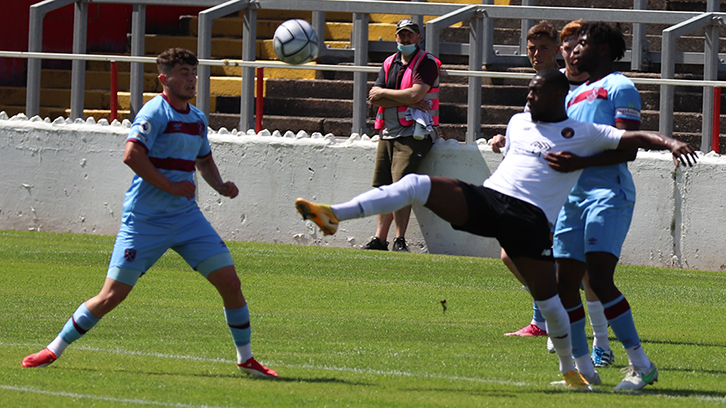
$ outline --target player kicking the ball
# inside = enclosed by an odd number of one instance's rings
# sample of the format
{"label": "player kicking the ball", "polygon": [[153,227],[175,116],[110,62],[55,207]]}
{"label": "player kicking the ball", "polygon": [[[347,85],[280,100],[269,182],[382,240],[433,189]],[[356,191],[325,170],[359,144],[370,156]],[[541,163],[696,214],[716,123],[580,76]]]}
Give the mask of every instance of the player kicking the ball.
{"label": "player kicking the ball", "polygon": [[223,300],[225,317],[236,347],[238,368],[242,372],[261,377],[277,377],[277,373],[253,359],[250,343],[251,334],[249,312],[229,250],[199,209],[195,200],[194,170],[198,170],[205,181],[221,195],[232,198],[239,194],[235,183],[223,181],[211,154],[207,133],[207,120],[203,113],[187,102],[195,96],[197,80],[197,57],[189,50],[173,48],[161,53],[156,60],[163,92],[144,105],[137,115],[126,143],[123,160],[136,174],[125,197],[121,226],[115,244],[105,281],[100,293],[80,305],[53,341],[43,351],[24,357],[22,367],[44,367],[58,359],[69,345],[95,326],[101,318],[121,303],[131,291],[139,278],[170,248],[178,253],[216,288]]}
{"label": "player kicking the ball", "polygon": [[527,283],[547,323],[547,332],[552,339],[559,358],[559,368],[568,387],[591,391],[589,381],[578,373],[572,361],[572,348],[568,315],[559,298],[549,232],[568,194],[580,175],[580,171],[565,173],[554,170],[562,158],[552,153],[568,151],[584,157],[609,149],[636,148],[669,149],[677,162],[693,165],[698,157],[689,145],[653,132],[620,130],[613,127],[580,122],[567,118],[564,101],[569,89],[568,79],[557,70],[544,70],[531,79],[527,98],[531,111],[514,115],[507,126],[508,153],[496,170],[480,187],[454,179],[415,174],[410,174],[393,184],[368,191],[347,202],[334,205],[315,204],[300,198],[294,204],[304,218],[314,221],[326,235],[335,234],[340,221],[391,212],[411,204],[423,205],[451,224],[453,228],[477,235],[496,238],[509,255]]}

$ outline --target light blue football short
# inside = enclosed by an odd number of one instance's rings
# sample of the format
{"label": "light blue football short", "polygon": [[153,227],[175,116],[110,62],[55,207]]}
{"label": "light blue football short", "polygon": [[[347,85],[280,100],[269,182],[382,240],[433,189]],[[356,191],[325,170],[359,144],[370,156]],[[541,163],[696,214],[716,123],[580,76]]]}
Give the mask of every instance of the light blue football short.
{"label": "light blue football short", "polygon": [[621,253],[621,249],[630,226],[634,208],[634,201],[626,199],[625,195],[620,192],[608,192],[610,193],[593,197],[589,196],[583,200],[579,197],[570,195],[567,202],[560,212],[556,223],[553,244],[553,254],[555,258],[563,258],[574,259],[582,262],[586,261],[585,254],[589,252],[605,252],[610,253],[619,258]]}
{"label": "light blue football short", "polygon": [[108,270],[107,277],[132,286],[170,248],[179,253],[188,264],[206,278],[212,272],[222,267],[234,264],[228,249],[222,239],[203,215],[200,210],[196,209],[173,217],[160,217],[143,219],[132,214],[126,214],[118,233]]}

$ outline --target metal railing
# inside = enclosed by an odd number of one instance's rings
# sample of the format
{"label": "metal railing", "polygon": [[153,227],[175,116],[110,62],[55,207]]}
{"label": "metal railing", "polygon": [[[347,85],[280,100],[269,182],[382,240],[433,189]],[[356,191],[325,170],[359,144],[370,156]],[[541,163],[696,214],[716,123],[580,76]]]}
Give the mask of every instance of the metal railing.
{"label": "metal railing", "polygon": [[[367,74],[378,72],[380,68],[371,66],[359,66],[315,64],[291,65],[276,61],[258,61],[199,59],[199,68],[216,66],[225,67],[262,68],[281,68],[290,69],[347,72]],[[95,54],[41,53],[6,51],[0,51],[0,57],[14,58],[66,60],[77,61],[92,61],[123,62],[145,64],[156,64],[156,57],[142,57]],[[726,87],[726,81],[646,78],[636,78],[629,78],[636,84],[646,85],[703,87],[709,90]],[[454,76],[478,79],[480,84],[483,78],[518,79],[529,79],[534,75],[529,73],[442,69],[441,74],[445,76]],[[480,107],[480,99],[472,101],[471,93],[468,97],[469,106]],[[475,89],[477,97],[481,98],[481,87]],[[467,138],[466,143],[472,143],[475,139]]]}
{"label": "metal railing", "polygon": [[[645,60],[661,64],[661,76],[665,81],[675,77],[675,63],[704,65],[704,93],[702,146],[710,147],[713,118],[713,88],[720,82],[708,81],[717,79],[723,57],[718,52],[718,27],[723,24],[725,13],[717,13],[720,4],[715,0],[708,0],[707,13],[645,10],[646,0],[634,0],[632,9],[595,9],[534,6],[535,0],[522,0],[522,6],[493,6],[493,0],[482,0],[481,5],[465,5],[453,3],[406,2],[363,0],[336,1],[328,0],[233,0],[223,3],[213,0],[47,0],[31,6],[29,41],[26,112],[30,117],[40,111],[40,58],[47,58],[32,53],[41,51],[43,18],[49,11],[75,3],[73,46],[73,54],[85,56],[87,8],[89,3],[133,4],[131,46],[132,58],[144,55],[145,13],[147,5],[210,6],[199,14],[198,56],[206,62],[211,56],[211,26],[214,19],[239,11],[243,18],[243,45],[241,61],[235,63],[242,68],[240,129],[254,129],[254,67],[265,67],[266,63],[255,61],[257,11],[261,9],[312,11],[314,28],[324,28],[325,12],[348,12],[353,14],[352,50],[326,51],[352,53],[354,62],[353,121],[352,133],[364,133],[366,109],[366,73],[373,68],[367,67],[369,51],[394,51],[392,41],[367,41],[369,12],[409,15],[422,22],[421,16],[440,16],[425,24],[426,49],[435,54],[467,55],[469,59],[469,87],[466,141],[471,142],[479,137],[480,122],[481,78],[501,75],[480,70],[483,64],[520,61],[526,58],[523,39],[518,46],[498,46],[493,44],[493,19],[518,19],[522,21],[522,37],[533,20],[566,21],[580,19],[633,24],[633,46],[623,59],[631,62],[631,69],[640,70]],[[696,82],[658,81],[661,87],[659,131],[668,135],[672,135],[673,85],[688,85]],[[83,117],[85,65],[82,61],[73,59],[71,89],[71,118]],[[707,28],[703,53],[675,52],[675,39],[700,28]],[[132,61],[130,90],[132,117],[143,104],[143,62]],[[445,43],[438,41],[442,28],[466,19],[470,20],[469,44]],[[205,113],[209,113],[209,98],[210,64],[200,64],[197,104]],[[645,50],[645,24],[672,25],[663,32],[661,53]],[[305,66],[300,69],[333,69],[327,67],[317,68]],[[633,79],[637,83],[647,83],[645,79]]]}

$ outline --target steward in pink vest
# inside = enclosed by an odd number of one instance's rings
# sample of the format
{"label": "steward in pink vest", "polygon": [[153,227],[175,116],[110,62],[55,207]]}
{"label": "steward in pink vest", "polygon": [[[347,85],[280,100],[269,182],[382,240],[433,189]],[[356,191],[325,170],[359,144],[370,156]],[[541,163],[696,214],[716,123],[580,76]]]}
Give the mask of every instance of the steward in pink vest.
{"label": "steward in pink vest", "polygon": [[[438,137],[439,111],[439,78],[441,62],[437,58],[417,47],[422,37],[417,22],[405,17],[397,23],[395,35],[398,52],[390,56],[385,60],[374,85],[369,91],[368,98],[370,103],[378,108],[374,127],[380,131],[377,147],[372,186],[377,187],[390,184],[411,173],[416,173]],[[395,221],[395,234],[392,247],[393,251],[409,251],[405,238],[411,210],[411,206],[407,206],[389,214],[379,214],[375,236],[362,249],[377,250],[389,250],[388,236],[391,225]]]}
{"label": "steward in pink vest", "polygon": [[[441,67],[441,61],[431,54],[421,49],[417,49],[416,53],[410,62],[406,65],[400,67],[405,70],[402,75],[400,84],[396,89],[406,89],[411,87],[414,83],[414,76],[420,64],[425,57],[435,61],[437,68]],[[439,81],[438,76],[435,82],[424,98],[431,101],[429,113],[432,118],[434,127],[439,125]],[[387,85],[389,82],[390,73],[392,63],[397,57],[400,62],[400,55],[398,53],[388,56],[382,65],[385,72],[385,79]],[[403,126],[407,127],[413,124],[413,120],[407,120],[405,114],[408,107],[405,105],[396,107],[399,123]],[[376,117],[375,124],[375,129],[379,130],[385,128],[384,115],[384,110],[387,108],[379,107]]]}

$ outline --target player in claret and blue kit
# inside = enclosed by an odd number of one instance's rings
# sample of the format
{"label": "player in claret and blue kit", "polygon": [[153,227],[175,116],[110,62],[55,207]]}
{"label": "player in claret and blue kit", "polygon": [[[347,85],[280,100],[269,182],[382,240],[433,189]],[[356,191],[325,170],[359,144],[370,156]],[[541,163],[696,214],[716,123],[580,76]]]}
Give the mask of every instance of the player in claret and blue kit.
{"label": "player in claret and blue kit", "polygon": [[180,254],[190,266],[208,280],[222,296],[225,316],[236,348],[238,369],[242,372],[263,377],[277,377],[277,373],[256,361],[252,355],[250,343],[251,334],[249,312],[229,250],[198,207],[195,198],[194,170],[198,170],[205,181],[221,195],[231,198],[238,196],[238,189],[234,183],[223,180],[213,159],[207,135],[207,119],[200,110],[188,103],[196,94],[198,60],[191,51],[179,48],[172,48],[160,54],[157,59],[160,81],[163,87],[163,92],[145,104],[137,114],[125,146],[123,161],[136,173],[125,196],[122,219],[104,284],[99,293],[79,306],[54,340],[44,349],[23,359],[22,367],[42,367],[53,363],[69,345],[82,336],[125,299],[141,276],[170,248]]}
{"label": "player in claret and blue kit", "polygon": [[[572,322],[573,352],[580,373],[587,376],[594,372],[589,354],[585,328],[585,316],[578,289],[586,269],[590,286],[600,300],[610,327],[627,352],[629,364],[625,378],[616,386],[615,390],[638,390],[658,380],[658,371],[643,350],[633,319],[631,309],[625,297],[616,286],[613,278],[620,252],[632,219],[635,200],[635,189],[632,177],[625,162],[614,165],[595,165],[589,157],[588,167],[584,169],[561,211],[556,223],[553,247],[557,265],[561,297]],[[615,26],[602,22],[586,22],[577,31],[578,42],[572,52],[571,60],[578,70],[589,74],[589,80],[567,96],[566,103],[568,116],[579,121],[609,125],[628,130],[640,129],[641,98],[632,81],[614,69],[614,62],[625,54],[625,42],[622,32]],[[596,364],[603,359],[612,360],[612,352],[606,353],[598,347],[593,347],[592,361]],[[636,150],[632,150],[631,160],[635,158]]]}

